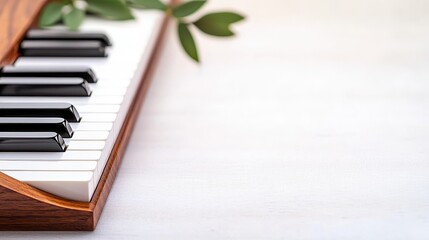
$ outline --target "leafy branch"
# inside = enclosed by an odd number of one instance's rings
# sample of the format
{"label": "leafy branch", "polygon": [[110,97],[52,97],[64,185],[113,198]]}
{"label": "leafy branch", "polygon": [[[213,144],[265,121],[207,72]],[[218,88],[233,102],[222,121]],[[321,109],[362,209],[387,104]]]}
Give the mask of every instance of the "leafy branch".
{"label": "leafy branch", "polygon": [[207,0],[194,0],[174,5],[165,3],[159,0],[60,0],[48,4],[43,10],[39,22],[39,26],[45,28],[62,22],[69,29],[73,31],[78,30],[87,14],[91,14],[108,19],[115,20],[129,20],[134,19],[130,8],[146,9],[163,11],[177,22],[177,31],[180,42],[187,55],[197,62],[199,62],[199,56],[197,48],[192,32],[193,28],[197,29],[206,34],[218,37],[229,37],[235,35],[231,29],[231,25],[244,19],[243,16],[234,12],[213,12],[205,15],[194,21],[189,21],[187,18],[201,9],[207,2]]}

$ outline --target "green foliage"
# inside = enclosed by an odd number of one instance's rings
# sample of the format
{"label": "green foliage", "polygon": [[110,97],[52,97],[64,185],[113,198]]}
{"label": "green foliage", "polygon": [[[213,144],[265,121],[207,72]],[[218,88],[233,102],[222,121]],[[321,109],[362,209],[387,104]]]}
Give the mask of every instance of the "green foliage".
{"label": "green foliage", "polygon": [[201,31],[210,35],[222,37],[233,36],[234,34],[230,29],[230,25],[236,22],[240,21],[244,19],[244,17],[238,14],[231,12],[218,12],[214,13],[211,13],[204,16],[199,19],[193,23],[197,27],[201,30]]}
{"label": "green foliage", "polygon": [[199,62],[199,59],[197,49],[192,35],[189,29],[187,24],[179,22],[177,27],[178,31],[178,35],[182,46],[185,51],[191,58],[197,62]]}
{"label": "green foliage", "polygon": [[128,2],[132,4],[134,6],[139,7],[145,9],[153,9],[165,11],[167,8],[167,6],[159,0],[129,0]]}
{"label": "green foliage", "polygon": [[194,13],[202,7],[206,2],[205,0],[196,0],[194,1],[186,2],[177,6],[178,7],[174,7],[172,11],[173,16],[177,18],[181,18],[186,17]]}
{"label": "green foliage", "polygon": [[72,10],[65,14],[64,15],[63,19],[64,23],[70,30],[75,31],[79,28],[83,21],[85,16],[85,12],[82,10],[74,7]]}
{"label": "green foliage", "polygon": [[88,4],[87,9],[88,12],[96,14],[109,19],[116,20],[127,20],[134,19],[134,18],[129,8],[124,1],[118,0],[86,0]]}
{"label": "green foliage", "polygon": [[207,0],[194,0],[182,3],[175,6],[167,5],[161,0],[85,0],[86,4],[81,5],[83,0],[61,0],[49,4],[43,9],[39,21],[39,27],[49,27],[62,21],[69,29],[75,31],[79,28],[85,18],[86,12],[94,14],[104,18],[115,20],[127,20],[134,19],[130,8],[151,9],[163,11],[169,16],[177,21],[177,31],[180,42],[186,54],[195,61],[199,63],[199,57],[196,44],[192,35],[192,25],[202,32],[213,36],[222,37],[227,37],[235,35],[231,29],[231,25],[244,19],[242,15],[232,12],[216,12],[207,14],[192,22],[187,21],[185,18],[197,12],[206,4]]}
{"label": "green foliage", "polygon": [[62,20],[62,9],[65,5],[64,3],[60,3],[54,2],[49,4],[43,9],[39,21],[39,26],[42,27],[47,27],[55,24]]}

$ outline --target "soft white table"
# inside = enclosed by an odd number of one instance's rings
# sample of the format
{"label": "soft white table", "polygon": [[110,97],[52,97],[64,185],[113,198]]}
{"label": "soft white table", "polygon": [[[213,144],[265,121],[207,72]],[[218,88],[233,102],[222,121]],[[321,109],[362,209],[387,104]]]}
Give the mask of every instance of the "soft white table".
{"label": "soft white table", "polygon": [[123,164],[97,230],[91,233],[25,232],[0,232],[0,239],[282,239],[429,239],[429,2],[418,0],[281,0],[272,1],[224,0],[210,3],[207,9],[229,7],[241,10],[249,16],[248,21],[238,27],[239,37],[226,41],[198,36],[203,64],[199,66],[189,61],[181,52],[172,29],[155,79],[143,107]]}

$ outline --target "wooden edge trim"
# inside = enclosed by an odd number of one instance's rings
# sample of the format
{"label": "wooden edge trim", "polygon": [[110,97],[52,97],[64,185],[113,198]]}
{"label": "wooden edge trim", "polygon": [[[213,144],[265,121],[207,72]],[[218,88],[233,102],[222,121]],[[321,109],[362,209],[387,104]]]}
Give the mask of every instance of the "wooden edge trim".
{"label": "wooden edge trim", "polygon": [[0,31],[0,67],[11,64],[15,61],[18,56],[19,44],[34,21],[38,19],[38,16],[44,5],[47,4],[48,0],[0,0],[0,21],[2,24]]}
{"label": "wooden edge trim", "polygon": [[[90,203],[72,201],[65,199],[59,197],[54,195],[38,189],[18,180],[15,179],[5,174],[0,172],[0,187],[2,187],[12,191],[17,194],[29,197],[37,201],[43,202],[43,203],[67,208],[80,211],[90,211]],[[0,204],[2,204],[1,199],[2,201],[2,192],[0,188]]]}

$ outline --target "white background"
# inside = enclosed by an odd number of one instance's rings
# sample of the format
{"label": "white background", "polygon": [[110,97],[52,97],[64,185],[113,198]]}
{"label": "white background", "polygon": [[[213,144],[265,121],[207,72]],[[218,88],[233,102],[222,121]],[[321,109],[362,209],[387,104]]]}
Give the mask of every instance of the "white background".
{"label": "white background", "polygon": [[215,1],[211,0],[206,9],[238,9],[249,17],[247,21],[236,26],[238,37],[227,40],[201,36],[197,39],[203,64],[196,65],[185,57],[178,45],[175,30],[171,28],[156,75],[143,107],[122,166],[96,231],[91,233],[67,232],[0,232],[0,239],[260,239],[429,239],[429,2],[424,0],[282,0],[271,1],[229,0]]}

